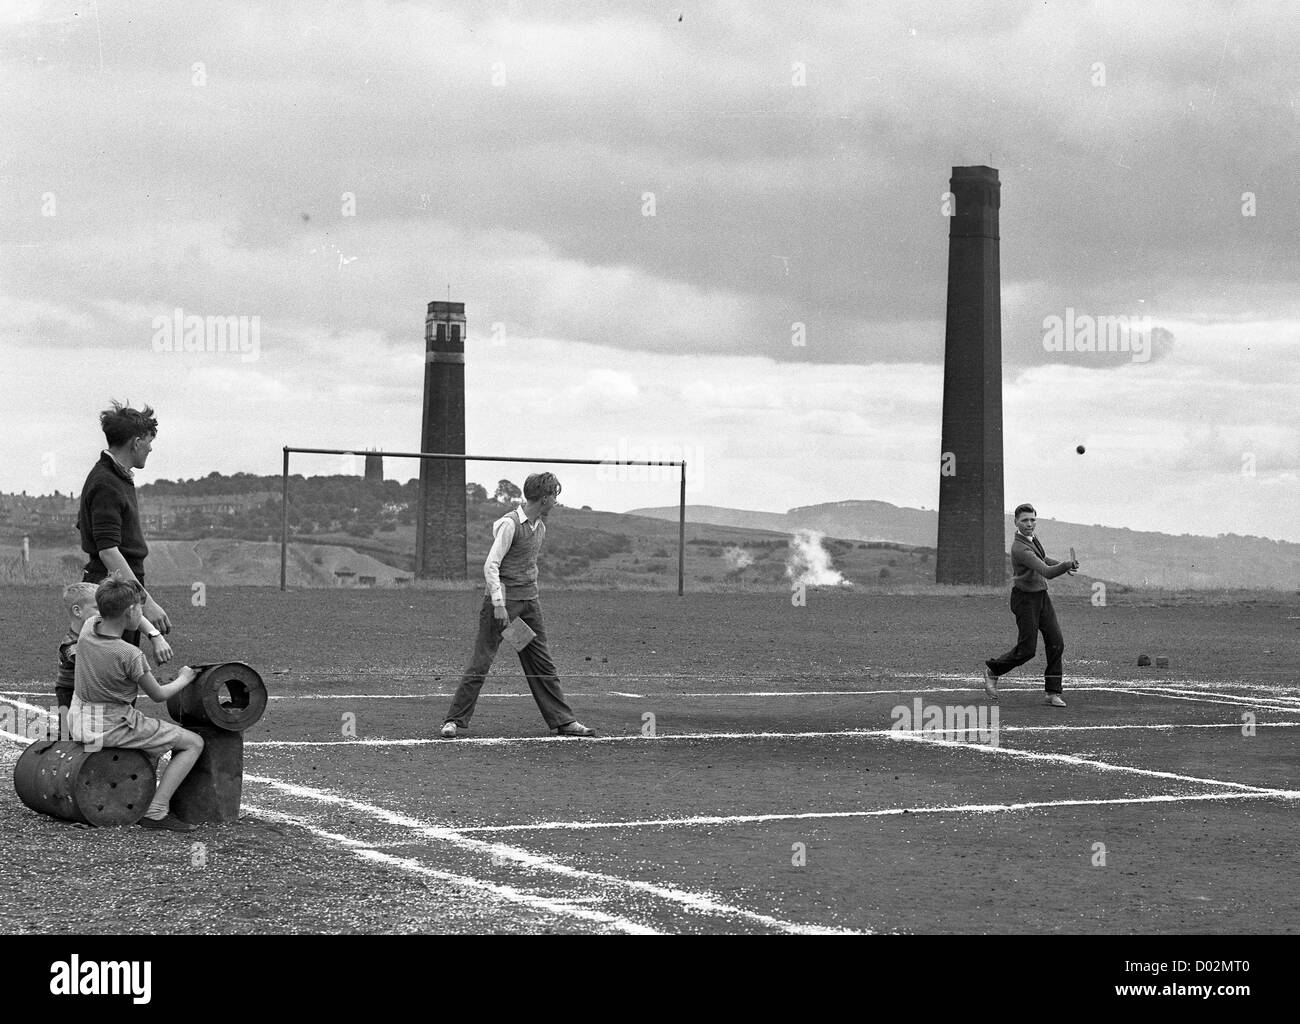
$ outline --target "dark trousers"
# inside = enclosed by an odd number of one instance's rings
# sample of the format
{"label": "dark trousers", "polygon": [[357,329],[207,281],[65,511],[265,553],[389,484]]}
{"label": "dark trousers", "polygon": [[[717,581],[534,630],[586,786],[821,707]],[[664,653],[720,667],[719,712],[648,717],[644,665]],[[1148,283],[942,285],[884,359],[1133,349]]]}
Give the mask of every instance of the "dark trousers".
{"label": "dark trousers", "polygon": [[1044,676],[1046,693],[1062,693],[1062,658],[1065,647],[1062,634],[1047,590],[1030,592],[1012,588],[1009,606],[1016,619],[1018,634],[1016,646],[1005,654],[987,661],[986,665],[996,678],[1033,659],[1036,653],[1037,635],[1041,631],[1045,643],[1047,662]]}
{"label": "dark trousers", "polygon": [[[519,659],[532,694],[548,727],[554,730],[577,720],[565,699],[547,645],[539,601],[533,600],[506,600],[506,608],[509,619],[521,618],[537,635],[519,654]],[[497,652],[505,625],[496,620],[490,598],[485,596],[480,611],[478,632],[473,654],[454,696],[445,722],[455,722],[459,728],[467,728],[474,712],[479,693]]]}

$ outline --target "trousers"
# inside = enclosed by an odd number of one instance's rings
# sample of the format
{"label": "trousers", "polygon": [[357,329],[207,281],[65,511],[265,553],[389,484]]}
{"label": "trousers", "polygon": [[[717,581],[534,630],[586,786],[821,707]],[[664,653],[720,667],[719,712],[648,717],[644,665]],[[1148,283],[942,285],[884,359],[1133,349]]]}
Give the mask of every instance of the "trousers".
{"label": "trousers", "polygon": [[[539,600],[535,599],[505,601],[509,619],[520,618],[536,633],[535,637],[518,655],[531,692],[548,727],[555,730],[577,720],[565,698],[554,665],[549,653]],[[474,713],[478,696],[498,650],[504,625],[496,620],[490,598],[486,596],[480,609],[478,632],[473,653],[452,700],[445,722],[453,722],[460,728],[467,728]]]}
{"label": "trousers", "polygon": [[1040,631],[1044,638],[1047,663],[1044,675],[1046,693],[1062,693],[1062,658],[1065,647],[1063,637],[1047,590],[1029,592],[1014,587],[1011,592],[1010,607],[1017,624],[1018,634],[1016,646],[1002,655],[988,660],[986,664],[992,674],[998,677],[1033,659],[1036,653],[1037,636]]}

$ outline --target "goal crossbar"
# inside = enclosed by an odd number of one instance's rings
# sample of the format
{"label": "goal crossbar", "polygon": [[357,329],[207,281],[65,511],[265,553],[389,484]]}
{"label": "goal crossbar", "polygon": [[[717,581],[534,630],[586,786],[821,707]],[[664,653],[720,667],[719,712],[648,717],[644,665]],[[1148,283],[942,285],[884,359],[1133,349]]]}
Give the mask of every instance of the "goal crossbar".
{"label": "goal crossbar", "polygon": [[286,591],[287,569],[289,458],[291,453],[308,454],[413,458],[424,460],[448,460],[459,461],[586,465],[666,466],[680,468],[678,559],[678,597],[684,594],[685,521],[687,464],[685,460],[671,461],[553,458],[535,458],[469,455],[448,453],[399,452],[315,448],[284,446],[282,477],[282,525],[280,571],[280,590]]}

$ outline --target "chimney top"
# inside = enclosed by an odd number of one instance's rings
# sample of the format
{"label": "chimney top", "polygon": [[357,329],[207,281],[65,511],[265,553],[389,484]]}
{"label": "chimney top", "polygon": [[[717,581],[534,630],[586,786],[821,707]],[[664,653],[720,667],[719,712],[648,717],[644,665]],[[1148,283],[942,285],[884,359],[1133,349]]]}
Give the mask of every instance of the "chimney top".
{"label": "chimney top", "polygon": [[983,165],[975,165],[973,166],[953,166],[952,171],[952,179],[976,179],[998,183],[999,177],[997,169]]}

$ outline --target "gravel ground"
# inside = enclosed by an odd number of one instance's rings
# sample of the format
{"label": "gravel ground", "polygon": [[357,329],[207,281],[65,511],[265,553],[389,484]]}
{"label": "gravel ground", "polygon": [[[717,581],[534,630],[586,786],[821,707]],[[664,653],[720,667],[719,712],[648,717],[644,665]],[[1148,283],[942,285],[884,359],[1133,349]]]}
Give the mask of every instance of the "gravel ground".
{"label": "gravel ground", "polygon": [[[305,592],[212,588],[205,608],[190,607],[186,590],[162,595],[175,611],[182,660],[240,656],[263,671],[274,701],[250,734],[248,773],[356,799],[352,806],[251,783],[245,790],[245,819],[189,835],[77,827],[23,808],[10,782],[21,745],[0,740],[0,934],[358,934],[599,932],[605,925],[447,883],[418,870],[465,875],[671,931],[741,931],[738,917],[712,919],[615,884],[590,893],[588,883],[472,856],[462,843],[413,843],[421,830],[383,818],[390,809],[424,822],[469,825],[928,805],[1023,798],[1026,785],[1060,796],[1110,796],[1119,779],[1046,773],[1020,765],[959,771],[950,753],[892,747],[878,757],[859,743],[748,743],[449,745],[435,737],[478,610],[473,593]],[[790,826],[506,834],[553,863],[719,895],[726,903],[800,922],[889,930],[1295,931],[1295,852],[1288,829],[1294,805],[1237,802],[1215,809],[1097,809],[1008,816],[976,827],[924,820]],[[888,727],[894,696],[751,699],[739,691],[875,688],[898,672],[974,673],[973,658],[1007,641],[1005,597],[894,598],[825,592],[798,610],[783,596],[619,594],[613,629],[609,594],[560,591],[546,596],[559,667],[583,719],[609,737],[638,735],[649,709],[665,733]],[[1261,725],[1293,712],[1267,708],[1269,697],[1293,697],[1300,653],[1300,597],[1209,606],[1093,605],[1077,596],[1059,603],[1068,625],[1070,724],[1239,723],[1242,708],[1260,705]],[[1296,788],[1294,733],[1262,729],[1258,738],[1230,732],[1020,734],[1012,744],[1248,784]],[[33,692],[30,703],[50,704],[49,593],[0,587],[0,625],[22,638],[1,687]],[[473,737],[530,737],[545,733],[515,664],[503,657],[476,722]],[[262,741],[337,742],[349,711],[362,738],[424,738],[423,746],[275,748]],[[1003,726],[1056,723],[1031,692],[1007,695]],[[1073,691],[1075,673],[1141,685],[1152,693]],[[408,864],[378,863],[320,832],[352,837]],[[341,694],[410,692],[412,700],[294,699],[322,692]],[[1098,836],[1109,846],[1117,870],[1097,873],[1087,854]],[[1225,693],[1194,703],[1158,690],[1196,685]],[[1167,673],[1134,666],[1142,651],[1173,657]],[[1033,691],[1042,656],[1012,682]],[[806,868],[790,864],[795,839],[813,854]],[[903,674],[895,685],[924,692],[925,680]],[[1011,878],[1011,898],[988,901]],[[297,816],[315,831],[269,815]]]}
{"label": "gravel ground", "polygon": [[[247,815],[236,822],[206,826],[192,834],[159,833],[134,827],[94,828],[55,820],[27,809],[8,785],[0,789],[0,934],[290,934],[547,933],[591,931],[579,924],[514,905],[485,901],[481,894],[368,862],[297,827],[261,821]],[[0,778],[9,779],[20,747],[6,740],[0,752]]]}

